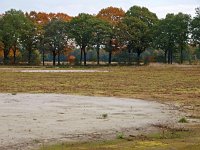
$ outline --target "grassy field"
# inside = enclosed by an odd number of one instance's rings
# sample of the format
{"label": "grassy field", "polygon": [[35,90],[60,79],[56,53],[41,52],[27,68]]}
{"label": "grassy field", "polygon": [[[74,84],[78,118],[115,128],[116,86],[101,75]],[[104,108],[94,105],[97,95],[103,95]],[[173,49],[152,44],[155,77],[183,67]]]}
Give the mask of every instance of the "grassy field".
{"label": "grassy field", "polygon": [[[82,73],[30,73],[12,72],[21,68],[11,68],[7,69],[2,67],[0,70],[0,92],[11,93],[25,92],[32,93],[54,93],[75,94],[84,95],[107,96],[138,98],[148,100],[154,100],[165,103],[172,104],[182,111],[187,112],[189,117],[200,119],[200,66],[170,66],[161,65],[157,66],[132,67],[134,66],[124,67],[117,66],[109,67],[87,67],[83,69],[89,69],[107,70],[110,72]],[[102,142],[98,142],[80,143],[55,146],[48,148],[48,150],[67,149],[142,149],[146,149],[148,145],[153,145],[151,149],[170,149],[170,146],[175,147],[178,149],[188,149],[188,145],[192,149],[200,149],[200,130],[197,126],[184,134],[176,137],[170,137],[175,134],[180,134],[177,132],[171,133],[171,130],[168,131],[170,136],[166,138],[159,138],[153,137],[144,139],[118,140]],[[81,69],[83,68],[72,68],[75,69]],[[69,68],[61,68],[65,70]],[[193,134],[199,132],[199,134]],[[62,148],[67,147],[69,148]]]}
{"label": "grassy field", "polygon": [[174,131],[176,132],[170,131],[164,131],[166,132],[163,137],[163,135],[159,133],[155,133],[150,135],[144,136],[139,136],[132,138],[117,139],[110,141],[95,141],[91,142],[73,143],[64,143],[51,146],[42,146],[40,150],[190,150],[199,150],[200,146],[199,140],[200,134],[200,132],[195,132],[200,130],[196,130],[194,131]]}

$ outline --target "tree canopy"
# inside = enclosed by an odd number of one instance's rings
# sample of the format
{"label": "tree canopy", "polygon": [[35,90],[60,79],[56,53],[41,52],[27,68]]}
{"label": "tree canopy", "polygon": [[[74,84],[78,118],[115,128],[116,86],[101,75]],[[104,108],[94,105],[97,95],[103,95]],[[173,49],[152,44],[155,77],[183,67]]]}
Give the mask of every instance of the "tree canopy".
{"label": "tree canopy", "polygon": [[10,50],[12,50],[14,54],[14,65],[16,62],[16,50],[20,47],[22,36],[25,35],[27,30],[26,30],[30,24],[30,21],[26,17],[22,11],[19,11],[12,9],[9,11],[5,12],[5,14],[0,21],[0,28],[1,40],[4,46],[4,63],[7,64],[8,62],[8,55]]}
{"label": "tree canopy", "polygon": [[67,44],[69,30],[68,25],[66,22],[55,18],[56,19],[52,19],[45,27],[45,32],[44,36],[45,38],[45,42],[46,42],[48,46],[50,51],[52,52],[53,56],[53,64],[55,67],[56,55],[58,55],[58,65],[60,65],[60,55],[61,53],[64,49]]}
{"label": "tree canopy", "polygon": [[139,65],[140,57],[141,53],[145,51],[146,49],[147,48],[151,46],[152,38],[152,27],[157,23],[158,19],[156,15],[148,10],[147,8],[136,6],[132,6],[126,13],[126,15],[124,19],[123,18],[123,23],[124,23],[126,27],[124,28],[125,30],[127,43],[127,47],[129,50],[131,49],[135,52],[137,53],[137,62]]}
{"label": "tree canopy", "polygon": [[[185,61],[188,49],[192,46],[199,46],[200,50],[200,8],[196,8],[196,15],[193,19],[190,15],[182,13],[174,14],[167,14],[165,18],[158,19],[155,13],[151,12],[147,7],[131,6],[126,13],[123,9],[115,7],[109,7],[101,9],[97,15],[93,15],[82,13],[75,17],[72,17],[63,13],[49,13],[32,11],[25,13],[19,10],[12,9],[0,15],[0,62],[2,57],[4,64],[14,63],[15,64],[21,61],[25,61],[29,64],[34,64],[35,52],[37,51],[42,54],[43,66],[45,60],[48,56],[48,60],[53,60],[53,65],[56,65],[56,57],[59,65],[61,64],[61,59],[63,60],[65,53],[64,51],[70,47],[71,51],[75,56],[72,58],[76,59],[80,57],[80,63],[81,65],[83,59],[85,66],[90,55],[87,53],[91,53],[99,65],[102,52],[104,55],[104,61],[108,59],[109,65],[115,59],[121,60],[122,55],[127,58],[130,64],[135,63],[140,66],[141,59],[145,60],[146,52],[150,52],[150,50],[162,52],[164,62],[172,63],[175,61],[181,63]],[[129,59],[133,57],[135,59]]]}

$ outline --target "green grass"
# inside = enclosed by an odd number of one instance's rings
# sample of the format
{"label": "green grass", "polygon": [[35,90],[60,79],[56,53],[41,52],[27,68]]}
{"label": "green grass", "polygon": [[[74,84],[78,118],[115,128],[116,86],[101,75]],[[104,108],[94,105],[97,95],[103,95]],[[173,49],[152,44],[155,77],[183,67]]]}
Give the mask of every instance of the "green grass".
{"label": "green grass", "polygon": [[114,140],[114,141],[96,142],[76,144],[77,143],[71,144],[67,144],[55,145],[50,148],[46,147],[44,147],[40,150],[135,150],[147,148],[163,147],[166,145],[160,142],[146,141],[139,141],[133,142],[135,141],[119,140]]}
{"label": "green grass", "polygon": [[106,113],[102,114],[102,118],[105,119],[108,117],[108,114],[104,114]]}
{"label": "green grass", "polygon": [[182,118],[177,122],[182,123],[188,123],[188,120],[184,117]]}
{"label": "green grass", "polygon": [[124,139],[124,134],[122,133],[117,133],[116,138],[119,139]]}
{"label": "green grass", "polygon": [[199,141],[200,134],[199,130],[191,131],[181,131],[183,132],[177,131],[173,131],[173,132],[169,130],[170,131],[165,131],[165,138],[162,137],[164,136],[160,134],[162,133],[156,133],[145,136],[138,136],[134,138],[128,138],[118,139],[106,141],[95,141],[89,142],[69,143],[65,143],[48,146],[44,146],[39,150],[172,150],[170,149],[177,150],[189,150],[187,149],[195,150],[199,150],[200,146]]}
{"label": "green grass", "polygon": [[[20,93],[55,93],[103,96],[110,96],[132,98],[137,98],[167,103],[177,107],[181,111],[188,113],[192,116],[191,118],[200,119],[200,66],[167,66],[163,65],[161,66],[155,66],[135,67],[131,66],[127,67],[122,67],[118,66],[112,67],[87,67],[83,69],[92,69],[107,70],[110,72],[98,73],[28,73],[12,72],[11,70],[15,68],[9,67],[12,69],[0,69],[0,91],[6,93],[11,93],[15,94]],[[146,149],[181,149],[200,150],[200,128],[195,126],[194,131],[189,132],[181,131],[167,131],[159,133],[156,135],[153,134],[146,139],[137,139],[126,140],[126,139],[107,141],[79,143],[70,143],[54,145],[46,148],[43,147],[44,150],[91,149],[102,150],[107,149],[111,150],[116,149],[137,149],[141,150]],[[82,69],[82,67],[76,67],[75,69]],[[28,69],[26,68],[16,68],[18,69]],[[65,70],[69,68],[61,68]]]}

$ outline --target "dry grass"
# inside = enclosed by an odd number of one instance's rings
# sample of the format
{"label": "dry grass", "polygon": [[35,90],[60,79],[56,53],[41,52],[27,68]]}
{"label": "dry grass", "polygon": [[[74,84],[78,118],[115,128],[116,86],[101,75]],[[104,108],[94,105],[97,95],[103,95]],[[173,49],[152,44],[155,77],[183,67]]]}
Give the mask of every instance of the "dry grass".
{"label": "dry grass", "polygon": [[[0,91],[7,93],[16,93],[20,92],[27,93],[55,93],[74,94],[85,95],[108,96],[135,98],[139,98],[149,100],[155,100],[161,102],[172,104],[183,111],[190,113],[191,117],[199,119],[200,115],[200,66],[165,66],[155,65],[157,66],[135,67],[102,67],[88,68],[91,69],[108,70],[111,72],[99,73],[28,73],[12,72],[14,68],[10,69],[0,68]],[[102,142],[64,144],[54,145],[43,149],[48,150],[52,149],[56,150],[61,149],[65,150],[70,149],[100,149],[98,150],[107,149],[150,149],[200,149],[200,129],[195,127],[195,129],[191,132],[171,133],[171,130],[167,135],[167,139],[158,138],[158,135],[145,140],[141,139],[136,139],[132,141],[126,140],[117,140]],[[83,68],[74,68],[78,70]],[[19,70],[25,68],[17,68]]]}
{"label": "dry grass", "polygon": [[145,136],[143,135],[135,137],[126,137],[123,139],[119,139],[108,141],[94,141],[90,142],[74,143],[66,143],[49,146],[42,146],[40,150],[150,150],[180,150],[189,150],[187,149],[194,150],[199,150],[200,146],[199,141],[200,133],[196,130],[194,131],[175,132],[167,131],[165,133],[165,137],[159,133],[155,133],[150,135]]}
{"label": "dry grass", "polygon": [[0,92],[13,93],[24,92],[33,93],[55,93],[76,94],[85,95],[108,96],[124,97],[133,98],[137,98],[151,100],[155,100],[163,102],[171,102],[180,106],[185,110],[191,112],[193,117],[200,117],[198,110],[200,109],[200,66],[184,66],[180,67],[174,66],[149,66],[145,67],[107,67],[95,68],[93,69],[108,70],[111,72],[105,73],[44,73],[27,73],[13,72],[9,70],[4,69],[0,69]]}

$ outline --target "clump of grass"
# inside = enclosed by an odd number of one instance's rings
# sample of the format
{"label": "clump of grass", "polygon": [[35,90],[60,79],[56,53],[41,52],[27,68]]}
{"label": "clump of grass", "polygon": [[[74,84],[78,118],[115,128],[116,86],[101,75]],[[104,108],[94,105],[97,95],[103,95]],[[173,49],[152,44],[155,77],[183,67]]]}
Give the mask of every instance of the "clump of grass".
{"label": "clump of grass", "polygon": [[36,143],[40,143],[40,140],[36,139],[34,139],[33,142]]}
{"label": "clump of grass", "polygon": [[122,133],[118,133],[116,136],[117,139],[124,139],[124,134]]}
{"label": "clump of grass", "polygon": [[17,93],[10,93],[13,95],[17,95]]}
{"label": "clump of grass", "polygon": [[188,120],[184,117],[182,118],[177,122],[182,123],[188,123]]}
{"label": "clump of grass", "polygon": [[102,113],[102,118],[105,119],[108,117],[108,114],[104,113],[103,115]]}

